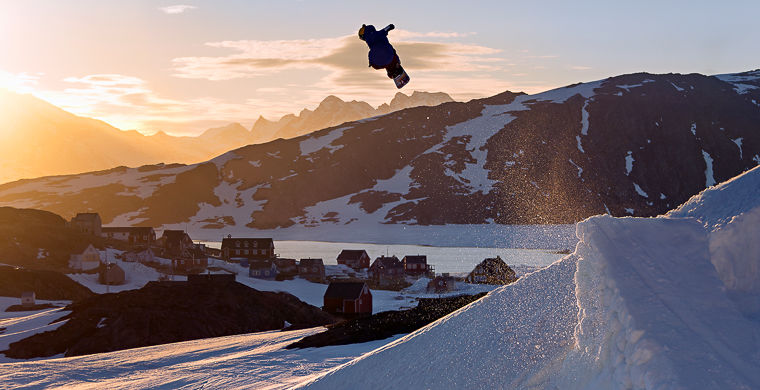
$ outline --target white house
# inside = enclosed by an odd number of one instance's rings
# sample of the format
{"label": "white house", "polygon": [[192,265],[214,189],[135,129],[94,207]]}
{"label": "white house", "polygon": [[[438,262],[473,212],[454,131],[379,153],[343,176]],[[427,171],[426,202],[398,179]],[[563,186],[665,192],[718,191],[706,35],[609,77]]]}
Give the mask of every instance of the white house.
{"label": "white house", "polygon": [[100,266],[102,260],[99,252],[91,243],[81,254],[77,254],[71,255],[69,262],[69,268],[76,270],[86,271],[96,269]]}
{"label": "white house", "polygon": [[23,292],[21,296],[21,305],[24,306],[34,306],[35,304],[35,299],[36,297],[34,292]]}

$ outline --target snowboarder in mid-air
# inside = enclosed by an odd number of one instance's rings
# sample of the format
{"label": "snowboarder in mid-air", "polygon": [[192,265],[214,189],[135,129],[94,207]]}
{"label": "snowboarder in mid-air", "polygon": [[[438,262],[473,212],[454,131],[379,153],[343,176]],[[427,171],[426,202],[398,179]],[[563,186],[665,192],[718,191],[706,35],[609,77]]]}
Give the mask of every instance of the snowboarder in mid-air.
{"label": "snowboarder in mid-air", "polygon": [[388,40],[387,36],[389,31],[393,30],[395,27],[392,23],[379,31],[372,25],[365,25],[363,24],[358,33],[360,39],[366,42],[370,50],[368,55],[369,61],[369,66],[375,69],[385,69],[389,78],[393,79],[396,85],[399,89],[408,83],[410,79],[401,65],[400,60],[395,50]]}

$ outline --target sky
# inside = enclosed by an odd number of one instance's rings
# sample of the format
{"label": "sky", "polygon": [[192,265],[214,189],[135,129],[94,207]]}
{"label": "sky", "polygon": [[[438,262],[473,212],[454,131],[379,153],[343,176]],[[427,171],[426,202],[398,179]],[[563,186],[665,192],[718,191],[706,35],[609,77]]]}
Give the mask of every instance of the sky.
{"label": "sky", "polygon": [[150,0],[114,1],[86,0],[0,0],[0,88],[34,95],[78,115],[96,118],[124,130],[135,129],[147,134],[162,131],[176,135],[196,135],[208,128],[238,121],[248,128],[261,114],[268,119],[313,108],[328,95],[378,105],[391,100],[398,90],[384,73],[367,67],[367,46],[355,35],[363,22],[380,28],[392,22],[397,28],[388,35],[412,80],[402,91],[446,92],[459,101],[489,96],[508,90],[535,93],[558,87],[632,72],[713,74],[737,72],[760,68],[760,42],[757,38],[756,16],[760,14],[760,2],[754,1],[464,1],[356,1],[306,0],[250,1]]}

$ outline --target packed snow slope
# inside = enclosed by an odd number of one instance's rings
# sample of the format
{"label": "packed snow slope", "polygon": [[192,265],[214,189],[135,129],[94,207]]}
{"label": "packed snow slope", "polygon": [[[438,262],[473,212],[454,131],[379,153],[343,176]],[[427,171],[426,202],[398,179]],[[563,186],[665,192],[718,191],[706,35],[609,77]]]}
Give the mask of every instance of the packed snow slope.
{"label": "packed snow slope", "polygon": [[192,165],[156,165],[19,181],[0,186],[0,205],[35,208],[55,212],[67,218],[84,211],[99,212],[105,224],[162,226],[196,231],[200,229],[216,230],[215,238],[230,233],[246,234],[246,229],[279,229],[291,227],[346,227],[353,232],[396,225],[572,224],[589,216],[608,212],[616,216],[654,216],[672,209],[706,187],[728,179],[760,163],[760,70],[721,76],[637,73],[572,85],[532,95],[509,92],[464,103],[451,102],[432,107],[416,107],[320,130],[311,134],[236,149],[204,163]]}
{"label": "packed snow slope", "polygon": [[[755,292],[760,282],[757,271],[739,274],[722,272],[720,264],[729,264],[729,269],[759,269],[760,249],[756,242],[760,231],[760,196],[745,197],[751,190],[760,195],[759,167],[728,183],[705,191],[682,207],[691,218],[664,217],[652,218],[614,218],[608,215],[589,218],[577,225],[578,244],[574,253],[546,268],[525,276],[515,283],[495,290],[484,298],[420,330],[303,384],[307,388],[353,388],[360,383],[363,388],[420,388],[613,389],[760,389],[760,321],[732,291]],[[706,229],[703,223],[724,210],[749,210],[732,217],[725,215],[723,226]],[[729,242],[734,257],[714,249],[715,241],[724,251]],[[408,370],[411,361],[416,369]]]}
{"label": "packed snow slope", "polygon": [[359,344],[297,350],[284,350],[285,346],[306,336],[321,332],[324,327],[284,332],[275,331],[214,338],[75,357],[33,361],[20,361],[9,363],[0,363],[0,389],[94,388],[101,389],[167,389],[190,388],[234,389],[286,389],[307,378],[381,346],[389,340],[381,340]]}

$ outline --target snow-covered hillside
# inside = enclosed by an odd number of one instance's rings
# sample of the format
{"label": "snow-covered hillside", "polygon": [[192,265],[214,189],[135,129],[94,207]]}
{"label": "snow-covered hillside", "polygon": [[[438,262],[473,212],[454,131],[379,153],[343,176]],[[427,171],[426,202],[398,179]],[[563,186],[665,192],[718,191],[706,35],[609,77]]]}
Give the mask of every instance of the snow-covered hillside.
{"label": "snow-covered hillside", "polygon": [[[760,323],[745,298],[760,286],[760,246],[756,243],[760,228],[760,196],[742,197],[743,192],[760,194],[758,167],[729,183],[705,191],[684,207],[692,218],[663,217],[646,219],[597,216],[577,224],[579,241],[574,253],[549,267],[521,278],[518,282],[494,291],[483,299],[397,341],[334,370],[315,381],[304,384],[308,388],[352,388],[360,377],[363,388],[462,388],[653,389],[658,388],[741,389],[760,388]],[[722,210],[746,210],[715,230],[706,229],[701,222]],[[405,370],[409,361],[415,362],[415,371]],[[728,272],[739,269],[752,272]]]}
{"label": "snow-covered hillside", "polygon": [[217,239],[225,234],[291,229],[299,231],[288,239],[306,239],[315,226],[321,235],[329,225],[335,235],[393,229],[396,238],[408,233],[397,231],[408,226],[453,225],[471,227],[507,224],[571,224],[595,214],[608,213],[617,216],[653,216],[669,211],[706,187],[730,178],[760,163],[760,71],[717,76],[637,73],[572,85],[532,95],[507,92],[486,99],[413,108],[320,130],[309,135],[239,148],[199,165],[158,165],[22,181],[0,186],[0,205],[45,209],[69,217],[84,211],[98,211],[106,224],[161,226],[208,232],[199,237]]}

